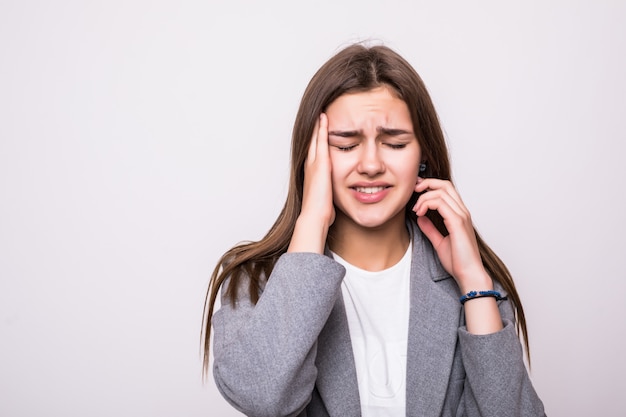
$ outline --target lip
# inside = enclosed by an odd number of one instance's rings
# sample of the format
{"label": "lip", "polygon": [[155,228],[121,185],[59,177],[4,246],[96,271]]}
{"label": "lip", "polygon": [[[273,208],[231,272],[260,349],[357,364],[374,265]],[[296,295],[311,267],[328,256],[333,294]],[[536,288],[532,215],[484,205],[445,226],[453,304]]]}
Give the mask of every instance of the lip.
{"label": "lip", "polygon": [[361,182],[352,185],[349,187],[354,197],[358,202],[366,204],[371,204],[379,202],[384,199],[391,189],[391,185],[387,183],[377,182],[369,183]]}

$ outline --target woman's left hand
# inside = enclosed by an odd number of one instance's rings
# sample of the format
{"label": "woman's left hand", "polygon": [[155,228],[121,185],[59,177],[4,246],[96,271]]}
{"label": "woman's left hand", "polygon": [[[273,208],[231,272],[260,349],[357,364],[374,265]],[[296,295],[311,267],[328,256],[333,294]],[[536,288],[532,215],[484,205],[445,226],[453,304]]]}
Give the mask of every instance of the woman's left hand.
{"label": "woman's left hand", "polygon": [[[451,182],[433,178],[419,178],[414,191],[423,193],[418,199],[412,210],[418,215],[418,226],[431,242],[438,255],[443,267],[454,277],[463,293],[476,289],[492,289],[493,284],[483,266],[470,214]],[[444,236],[439,232],[430,219],[425,216],[428,210],[435,210],[440,214],[449,233],[448,236]]]}

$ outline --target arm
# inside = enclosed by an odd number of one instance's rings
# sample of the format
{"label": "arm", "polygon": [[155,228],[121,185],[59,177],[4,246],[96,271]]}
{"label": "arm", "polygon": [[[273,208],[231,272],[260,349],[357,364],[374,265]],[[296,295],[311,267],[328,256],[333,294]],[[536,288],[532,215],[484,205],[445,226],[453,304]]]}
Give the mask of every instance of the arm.
{"label": "arm", "polygon": [[503,328],[498,332],[486,335],[477,335],[470,333],[466,327],[460,327],[459,332],[461,355],[466,373],[466,377],[463,395],[459,405],[463,412],[458,415],[469,416],[536,417],[545,416],[544,407],[533,387],[523,361],[523,354],[520,342],[515,329],[515,322],[513,308],[510,302],[505,300],[499,303],[499,312],[502,318]]}
{"label": "arm", "polygon": [[[472,290],[493,290],[493,283],[483,265],[478,247],[470,214],[453,185],[448,181],[430,178],[426,179],[419,178],[415,190],[423,193],[419,198],[413,209],[418,217],[418,226],[432,243],[443,266],[454,278],[463,295]],[[464,305],[467,328],[470,333],[477,334],[488,334],[496,332],[502,329],[502,319],[495,300],[491,297],[471,300]],[[447,236],[443,236],[426,216],[427,210],[435,210],[439,212],[449,233]]]}
{"label": "arm", "polygon": [[304,187],[302,208],[295,226],[288,251],[277,262],[256,307],[249,300],[246,282],[242,283],[238,292],[241,296],[234,307],[224,296],[222,308],[214,315],[213,324],[215,331],[214,354],[215,358],[214,375],[220,392],[238,409],[252,416],[296,416],[310,401],[317,374],[315,364],[317,339],[333,308],[345,271],[343,267],[323,255],[328,229],[335,217],[332,200],[331,167],[328,151],[328,120],[323,113],[315,126],[305,165]]}
{"label": "arm", "polygon": [[344,273],[343,267],[324,255],[308,253],[284,254],[278,261],[256,306],[250,302],[245,289],[248,282],[243,282],[240,288],[240,296],[235,305],[231,305],[227,297],[222,298],[222,306],[213,316],[214,338],[214,377],[221,393],[234,407],[251,416],[296,416],[310,400],[317,374],[315,363],[317,339],[334,305]]}
{"label": "arm", "polygon": [[[522,348],[516,332],[513,306],[507,299],[498,303],[493,297],[468,300],[464,305],[465,325],[459,329],[461,355],[466,376],[457,416],[485,417],[490,416],[545,416],[543,406],[532,386],[524,364]],[[443,266],[454,278],[462,294],[475,290],[493,290],[494,285],[482,263],[470,214],[450,181],[419,178],[415,190],[422,193],[413,209],[418,217],[418,226],[432,243]],[[426,216],[427,210],[437,210],[442,217],[449,234],[444,237]],[[495,289],[502,292],[502,288]]]}

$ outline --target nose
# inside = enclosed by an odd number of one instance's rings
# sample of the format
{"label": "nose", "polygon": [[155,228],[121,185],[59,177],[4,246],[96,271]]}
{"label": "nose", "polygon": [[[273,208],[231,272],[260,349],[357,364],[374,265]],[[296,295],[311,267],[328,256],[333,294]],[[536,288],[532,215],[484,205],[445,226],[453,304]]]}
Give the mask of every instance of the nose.
{"label": "nose", "polygon": [[359,173],[372,177],[384,172],[385,170],[385,166],[381,157],[379,146],[375,143],[367,143],[361,148],[361,152],[357,168]]}

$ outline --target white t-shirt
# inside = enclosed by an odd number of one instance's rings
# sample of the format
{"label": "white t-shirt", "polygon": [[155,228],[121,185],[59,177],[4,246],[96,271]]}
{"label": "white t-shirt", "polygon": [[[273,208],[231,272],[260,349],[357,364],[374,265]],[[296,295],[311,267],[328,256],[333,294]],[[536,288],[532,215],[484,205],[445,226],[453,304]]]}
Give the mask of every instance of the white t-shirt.
{"label": "white t-shirt", "polygon": [[357,268],[333,253],[334,259],[347,269],[341,288],[346,310],[355,362],[362,413],[362,417],[404,417],[406,404],[406,371],[407,347],[410,301],[411,244],[398,264],[382,271],[372,272]]}

